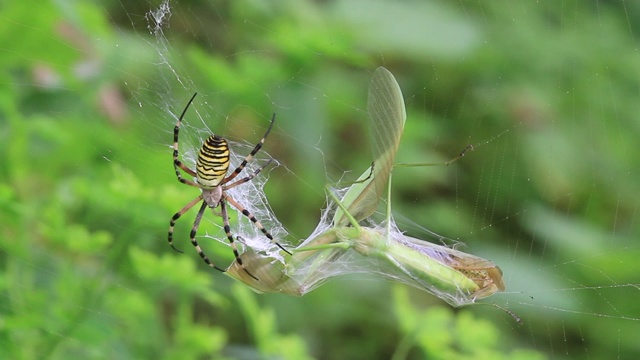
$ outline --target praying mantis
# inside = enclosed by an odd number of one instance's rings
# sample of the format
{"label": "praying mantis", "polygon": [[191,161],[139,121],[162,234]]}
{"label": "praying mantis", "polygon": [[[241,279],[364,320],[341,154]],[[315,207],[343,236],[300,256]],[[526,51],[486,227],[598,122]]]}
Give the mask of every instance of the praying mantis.
{"label": "praying mantis", "polygon": [[[373,273],[408,284],[431,293],[451,305],[457,307],[471,304],[478,300],[505,290],[500,268],[488,260],[444,246],[407,236],[398,230],[391,216],[391,177],[396,153],[399,146],[406,119],[406,112],[401,90],[393,75],[382,66],[374,71],[369,89],[367,107],[370,117],[373,163],[339,198],[328,185],[326,190],[334,210],[333,216],[322,221],[313,233],[281,261],[248,249],[240,257],[243,263],[256,278],[249,277],[236,261],[227,270],[227,274],[243,282],[259,292],[274,292],[301,296],[314,289],[332,277],[352,273]],[[377,224],[371,219],[386,191],[387,207],[385,222]],[[464,155],[464,150],[459,156],[448,163],[456,160]]]}

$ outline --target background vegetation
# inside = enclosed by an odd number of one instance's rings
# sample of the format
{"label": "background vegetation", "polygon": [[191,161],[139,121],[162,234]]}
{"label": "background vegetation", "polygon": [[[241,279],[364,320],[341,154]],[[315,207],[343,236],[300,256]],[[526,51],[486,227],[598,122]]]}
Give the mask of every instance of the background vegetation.
{"label": "background vegetation", "polygon": [[[0,6],[0,331],[0,348],[4,359],[120,358],[313,358],[326,359],[349,358],[635,358],[640,354],[639,329],[638,158],[640,66],[640,6],[628,1],[445,2],[287,1],[173,1],[160,29],[149,12],[162,6],[156,1],[105,1],[14,2]],[[396,75],[407,101],[408,121],[398,160],[404,162],[446,161],[470,143],[477,148],[451,167],[402,169],[394,178],[394,209],[402,228],[415,237],[428,237],[424,227],[467,244],[464,250],[492,260],[504,270],[508,293],[487,299],[515,312],[525,322],[520,326],[508,314],[486,305],[454,309],[426,293],[369,276],[336,280],[301,298],[258,294],[205,266],[188,246],[189,220],[177,227],[186,254],[175,253],[165,243],[169,217],[197,193],[175,181],[169,157],[174,117],[195,90],[200,94],[195,106],[213,130],[237,141],[256,142],[274,111],[279,121],[265,148],[285,165],[271,172],[266,192],[275,213],[292,233],[291,243],[312,232],[324,203],[323,185],[352,169],[357,175],[371,162],[366,135],[366,94],[370,73],[381,64]],[[228,249],[211,243],[208,249],[223,264],[231,262]],[[199,134],[191,128],[192,146]]]}

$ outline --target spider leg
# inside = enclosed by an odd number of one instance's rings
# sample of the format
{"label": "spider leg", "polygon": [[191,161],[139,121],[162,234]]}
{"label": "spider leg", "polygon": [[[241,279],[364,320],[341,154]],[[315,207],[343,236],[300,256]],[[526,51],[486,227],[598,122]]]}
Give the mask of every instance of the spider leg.
{"label": "spider leg", "polygon": [[249,155],[247,155],[240,165],[227,177],[220,183],[224,184],[232,180],[239,175],[239,174],[244,168],[248,162],[252,160],[256,153],[260,150],[264,143],[273,126],[275,119],[275,112],[272,117],[271,122],[267,130],[264,135],[258,143],[254,148]]}
{"label": "spider leg", "polygon": [[181,161],[176,158],[174,158],[174,166],[178,181],[184,184],[200,188],[198,184],[193,181],[186,179],[183,178],[179,170],[180,169],[184,170],[187,173],[195,177],[196,173],[184,165]]}
{"label": "spider leg", "polygon": [[221,212],[224,226],[224,230],[229,241],[231,245],[236,261],[242,268],[246,273],[257,281],[260,280],[252,274],[246,269],[238,252],[230,227],[228,214],[226,206],[226,201],[225,203],[224,199],[220,201]]}
{"label": "spider leg", "polygon": [[251,180],[256,177],[259,173],[271,163],[273,159],[270,159],[266,164],[262,166],[257,169],[251,174],[250,175],[239,180],[229,185],[224,185],[222,190],[226,191],[237,186],[247,182]]}
{"label": "spider leg", "polygon": [[173,236],[174,228],[175,224],[180,217],[186,212],[204,198],[200,195],[186,205],[179,211],[173,215],[170,221],[170,225],[168,233],[168,241],[171,247],[176,251],[182,253],[182,251],[176,248],[173,244]]}
{"label": "spider leg", "polygon": [[204,201],[198,212],[195,219],[193,227],[190,234],[190,239],[192,244],[200,256],[208,266],[212,267],[221,272],[225,272],[226,270],[219,267],[213,264],[204,253],[202,249],[198,243],[195,238],[198,228],[205,210],[208,206]]}
{"label": "spider leg", "polygon": [[260,230],[271,242],[276,244],[279,248],[286,252],[287,254],[292,255],[289,251],[285,249],[282,245],[275,241],[273,237],[255,217],[239,203],[232,198],[227,194],[225,193],[223,201],[221,203],[226,199],[230,204],[241,212],[245,216],[251,220]]}
{"label": "spider leg", "polygon": [[191,170],[178,159],[179,153],[179,128],[184,117],[188,109],[192,103],[197,93],[195,93],[189,101],[180,116],[174,128],[173,158],[173,163],[176,174],[178,179],[181,183],[196,187],[200,187],[194,182],[183,178],[179,170],[180,168],[187,173],[192,176],[196,176],[195,171]]}

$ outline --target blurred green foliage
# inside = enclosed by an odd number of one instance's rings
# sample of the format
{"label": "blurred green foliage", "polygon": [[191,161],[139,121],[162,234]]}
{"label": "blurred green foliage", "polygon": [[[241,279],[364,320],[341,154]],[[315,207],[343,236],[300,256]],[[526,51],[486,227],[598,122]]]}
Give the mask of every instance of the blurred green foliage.
{"label": "blurred green foliage", "polygon": [[[164,18],[163,37],[153,35],[159,2],[73,1],[11,2],[0,9],[0,224],[0,347],[3,359],[125,358],[352,359],[454,358],[634,358],[639,356],[637,283],[639,247],[637,138],[640,132],[640,57],[636,39],[640,31],[640,6],[628,1],[447,2],[272,1],[176,1]],[[165,243],[168,221],[196,192],[177,183],[170,161],[174,117],[195,90],[200,94],[194,107],[206,117],[208,127],[232,139],[254,142],[274,110],[278,123],[264,148],[287,167],[273,170],[266,191],[275,213],[299,240],[307,236],[316,224],[324,201],[323,185],[351,169],[357,175],[370,164],[365,113],[369,73],[382,64],[396,76],[406,98],[408,118],[398,162],[447,161],[471,142],[477,149],[450,167],[399,170],[394,176],[393,209],[408,232],[419,237],[423,227],[468,243],[466,251],[492,260],[504,270],[508,294],[491,297],[525,320],[520,326],[508,314],[484,305],[456,310],[421,292],[369,278],[335,281],[302,298],[257,294],[206,267],[191,249],[178,255]],[[229,249],[209,243],[213,257],[230,263]],[[186,249],[189,220],[177,227]]]}

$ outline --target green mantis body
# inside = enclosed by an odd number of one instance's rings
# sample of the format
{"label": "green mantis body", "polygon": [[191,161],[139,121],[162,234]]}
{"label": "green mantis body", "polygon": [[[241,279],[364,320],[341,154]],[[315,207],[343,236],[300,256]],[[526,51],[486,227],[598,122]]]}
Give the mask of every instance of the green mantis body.
{"label": "green mantis body", "polygon": [[330,278],[348,273],[373,273],[426,290],[453,306],[467,305],[505,289],[501,270],[490,261],[453,249],[406,236],[395,227],[391,218],[389,200],[386,223],[378,226],[364,226],[359,223],[368,219],[376,210],[385,188],[389,198],[390,188],[390,177],[403,129],[406,115],[401,91],[393,75],[387,70],[381,67],[374,72],[369,91],[368,108],[371,120],[374,162],[346,191],[340,200],[328,187],[327,191],[336,207],[329,227],[321,226],[306,240],[302,242],[284,262],[250,251],[241,254],[242,262],[257,279],[249,277],[235,261],[226,272],[260,292],[275,292],[301,296],[314,289]]}

